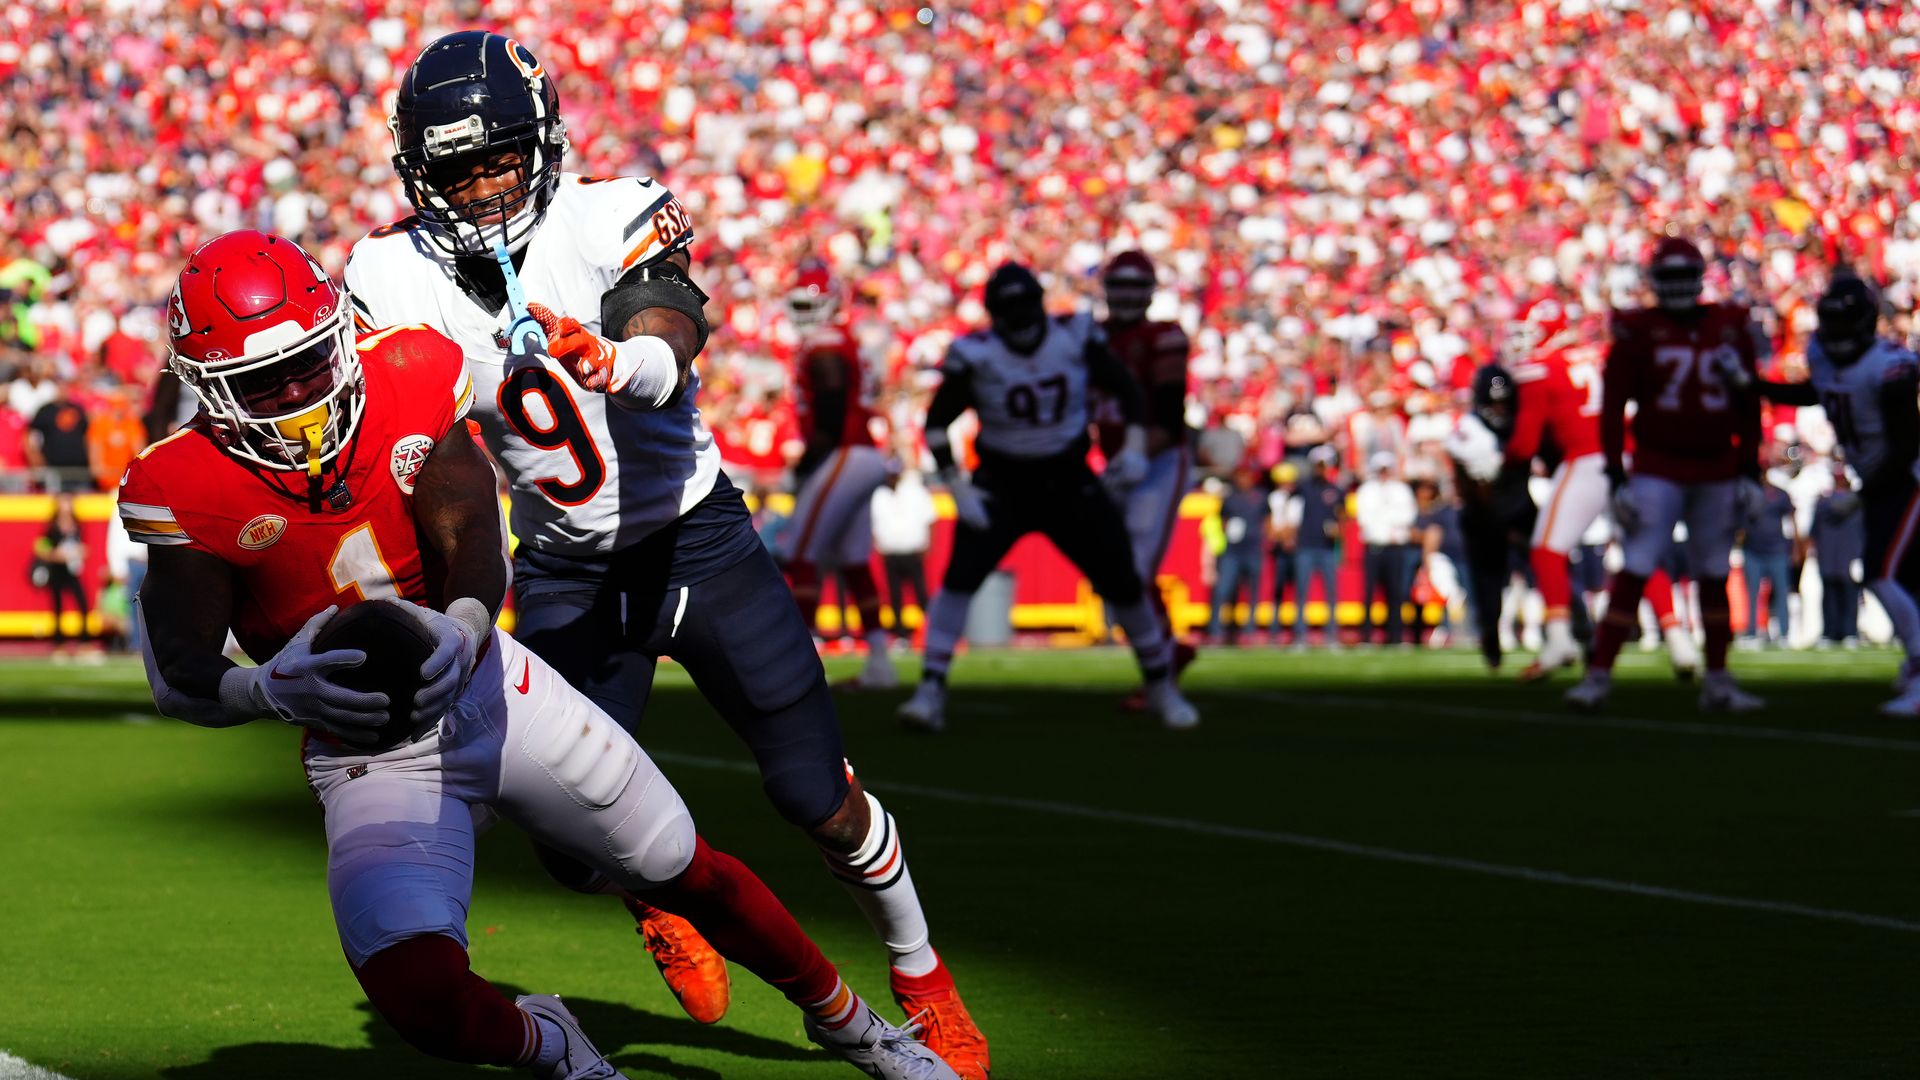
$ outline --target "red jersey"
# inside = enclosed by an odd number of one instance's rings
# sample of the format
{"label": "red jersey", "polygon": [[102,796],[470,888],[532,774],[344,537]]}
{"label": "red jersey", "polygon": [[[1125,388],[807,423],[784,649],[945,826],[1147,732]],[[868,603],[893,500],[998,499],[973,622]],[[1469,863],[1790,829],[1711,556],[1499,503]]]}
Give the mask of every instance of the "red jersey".
{"label": "red jersey", "polygon": [[1713,482],[1750,474],[1759,467],[1760,415],[1758,396],[1749,389],[1757,375],[1758,339],[1746,307],[1712,303],[1682,317],[1655,307],[1617,313],[1604,374],[1602,438],[1610,469],[1620,469],[1625,451],[1627,402],[1637,404],[1632,423],[1635,471],[1683,483]]}
{"label": "red jersey", "polygon": [[[1141,393],[1150,418],[1152,413],[1155,388],[1169,383],[1178,385],[1184,395],[1188,383],[1189,339],[1177,322],[1143,321],[1119,328],[1110,322],[1103,324],[1109,350],[1133,378]],[[1102,453],[1110,458],[1123,447],[1125,425],[1118,401],[1102,398],[1095,407],[1094,418],[1098,426]],[[1169,433],[1175,446],[1185,439],[1185,423],[1177,423]]]}
{"label": "red jersey", "polygon": [[275,654],[313,615],[330,605],[389,595],[433,604],[438,598],[425,575],[412,507],[415,476],[439,439],[471,437],[461,424],[474,392],[460,347],[437,332],[418,325],[381,330],[361,338],[358,347],[365,378],[363,415],[348,447],[328,464],[325,480],[342,479],[352,500],[343,511],[312,511],[305,495],[306,472],[273,473],[226,454],[214,440],[203,416],[146,449],[130,464],[119,491],[119,513],[132,539],[150,544],[187,546],[215,556],[233,568],[238,580],[229,624],[244,651],[259,663]]}
{"label": "red jersey", "polygon": [[871,446],[874,442],[869,425],[874,415],[874,394],[861,359],[858,345],[847,323],[838,321],[808,329],[794,352],[794,407],[802,439],[811,444],[814,439],[816,389],[814,385],[814,367],[820,364],[829,364],[839,369],[839,380],[844,396],[843,417],[837,432],[831,433],[835,446]]}
{"label": "red jersey", "polygon": [[1518,391],[1514,430],[1505,449],[1508,459],[1525,463],[1537,456],[1549,439],[1567,461],[1603,451],[1599,421],[1603,400],[1602,371],[1590,349],[1554,347],[1517,366],[1510,372]]}

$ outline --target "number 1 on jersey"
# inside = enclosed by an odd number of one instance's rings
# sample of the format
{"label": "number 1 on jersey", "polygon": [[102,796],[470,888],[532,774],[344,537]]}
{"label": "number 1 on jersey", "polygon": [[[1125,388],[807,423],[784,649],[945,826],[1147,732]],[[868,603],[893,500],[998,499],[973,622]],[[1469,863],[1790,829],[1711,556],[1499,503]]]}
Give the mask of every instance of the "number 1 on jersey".
{"label": "number 1 on jersey", "polygon": [[329,563],[329,574],[336,593],[355,592],[363,600],[397,595],[393,575],[381,552],[374,536],[371,521],[358,526],[341,538]]}

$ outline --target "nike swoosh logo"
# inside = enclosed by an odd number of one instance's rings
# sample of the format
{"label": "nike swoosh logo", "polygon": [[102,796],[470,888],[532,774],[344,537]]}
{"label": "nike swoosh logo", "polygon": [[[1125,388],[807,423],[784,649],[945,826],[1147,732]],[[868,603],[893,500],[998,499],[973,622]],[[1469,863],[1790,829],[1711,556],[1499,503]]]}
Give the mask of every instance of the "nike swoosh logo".
{"label": "nike swoosh logo", "polygon": [[517,688],[518,692],[525,696],[528,692],[530,681],[530,661],[523,661],[523,673],[522,678]]}

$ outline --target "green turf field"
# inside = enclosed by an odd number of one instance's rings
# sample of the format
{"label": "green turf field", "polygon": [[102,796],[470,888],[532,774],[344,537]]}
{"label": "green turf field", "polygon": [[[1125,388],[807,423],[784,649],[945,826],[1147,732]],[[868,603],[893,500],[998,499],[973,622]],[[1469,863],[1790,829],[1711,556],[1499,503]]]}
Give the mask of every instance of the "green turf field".
{"label": "green turf field", "polygon": [[[1176,736],[1113,709],[1131,666],[1118,651],[977,653],[960,660],[950,734],[928,739],[896,730],[889,715],[901,695],[842,697],[852,760],[899,818],[936,939],[993,1044],[996,1079],[1310,1076],[1920,1076],[1920,727],[1874,717],[1894,665],[1890,654],[1738,654],[1735,668],[1773,707],[1739,721],[1701,717],[1653,658],[1629,657],[1609,716],[1579,720],[1559,709],[1558,690],[1490,681],[1470,655],[1367,651],[1328,655],[1210,652],[1189,676],[1204,726]],[[326,903],[319,817],[300,779],[293,732],[266,723],[216,732],[152,718],[138,666],[87,668],[9,663],[0,679],[0,1051],[77,1080],[478,1077],[415,1055],[369,1014],[339,953]],[[736,968],[734,1011],[709,1029],[679,1015],[616,904],[561,892],[540,874],[523,839],[504,826],[483,839],[471,924],[475,968],[509,989],[562,993],[603,1048],[634,1078],[854,1076],[805,1042],[795,1011]],[[744,857],[774,886],[859,990],[885,998],[884,955],[855,909],[766,804],[738,746],[675,672],[667,672],[642,732],[714,844]],[[37,1075],[0,1055],[0,1080]]]}

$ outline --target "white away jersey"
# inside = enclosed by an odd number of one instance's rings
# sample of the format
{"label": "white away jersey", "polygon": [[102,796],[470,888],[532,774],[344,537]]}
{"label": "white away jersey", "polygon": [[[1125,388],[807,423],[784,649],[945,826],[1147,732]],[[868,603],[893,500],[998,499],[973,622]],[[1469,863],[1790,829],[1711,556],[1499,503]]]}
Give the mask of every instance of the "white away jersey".
{"label": "white away jersey", "polygon": [[[508,353],[505,331],[511,321],[506,308],[486,311],[457,284],[453,261],[431,244],[414,218],[373,231],[354,246],[344,276],[359,318],[374,326],[420,323],[437,329],[462,347],[477,388],[473,411],[488,445],[507,471],[513,489],[511,526],[518,540],[544,551],[573,555],[604,553],[629,546],[690,510],[711,491],[719,471],[719,454],[696,406],[697,369],[679,399],[657,410],[628,409],[580,387],[549,357],[515,358]],[[629,269],[657,262],[690,244],[693,234],[687,212],[670,192],[646,177],[590,178],[565,172],[544,219],[524,251],[518,274],[527,298],[577,320],[590,332],[601,333],[601,298]]]}
{"label": "white away jersey", "polygon": [[1920,361],[1908,350],[1878,337],[1863,355],[1851,365],[1838,365],[1828,358],[1817,340],[1810,341],[1807,352],[1810,378],[1824,410],[1846,452],[1847,460],[1863,476],[1869,476],[1881,469],[1889,449],[1886,440],[1886,421],[1881,408],[1881,389],[1887,382],[1910,381],[1920,375]]}
{"label": "white away jersey", "polygon": [[980,450],[1019,458],[1038,459],[1057,455],[1088,436],[1089,412],[1086,349],[1091,342],[1104,342],[1104,332],[1089,314],[1050,317],[1046,337],[1031,355],[1019,354],[986,329],[957,338],[949,348],[941,369],[944,375],[963,374],[970,378],[980,427],[975,443]]}

